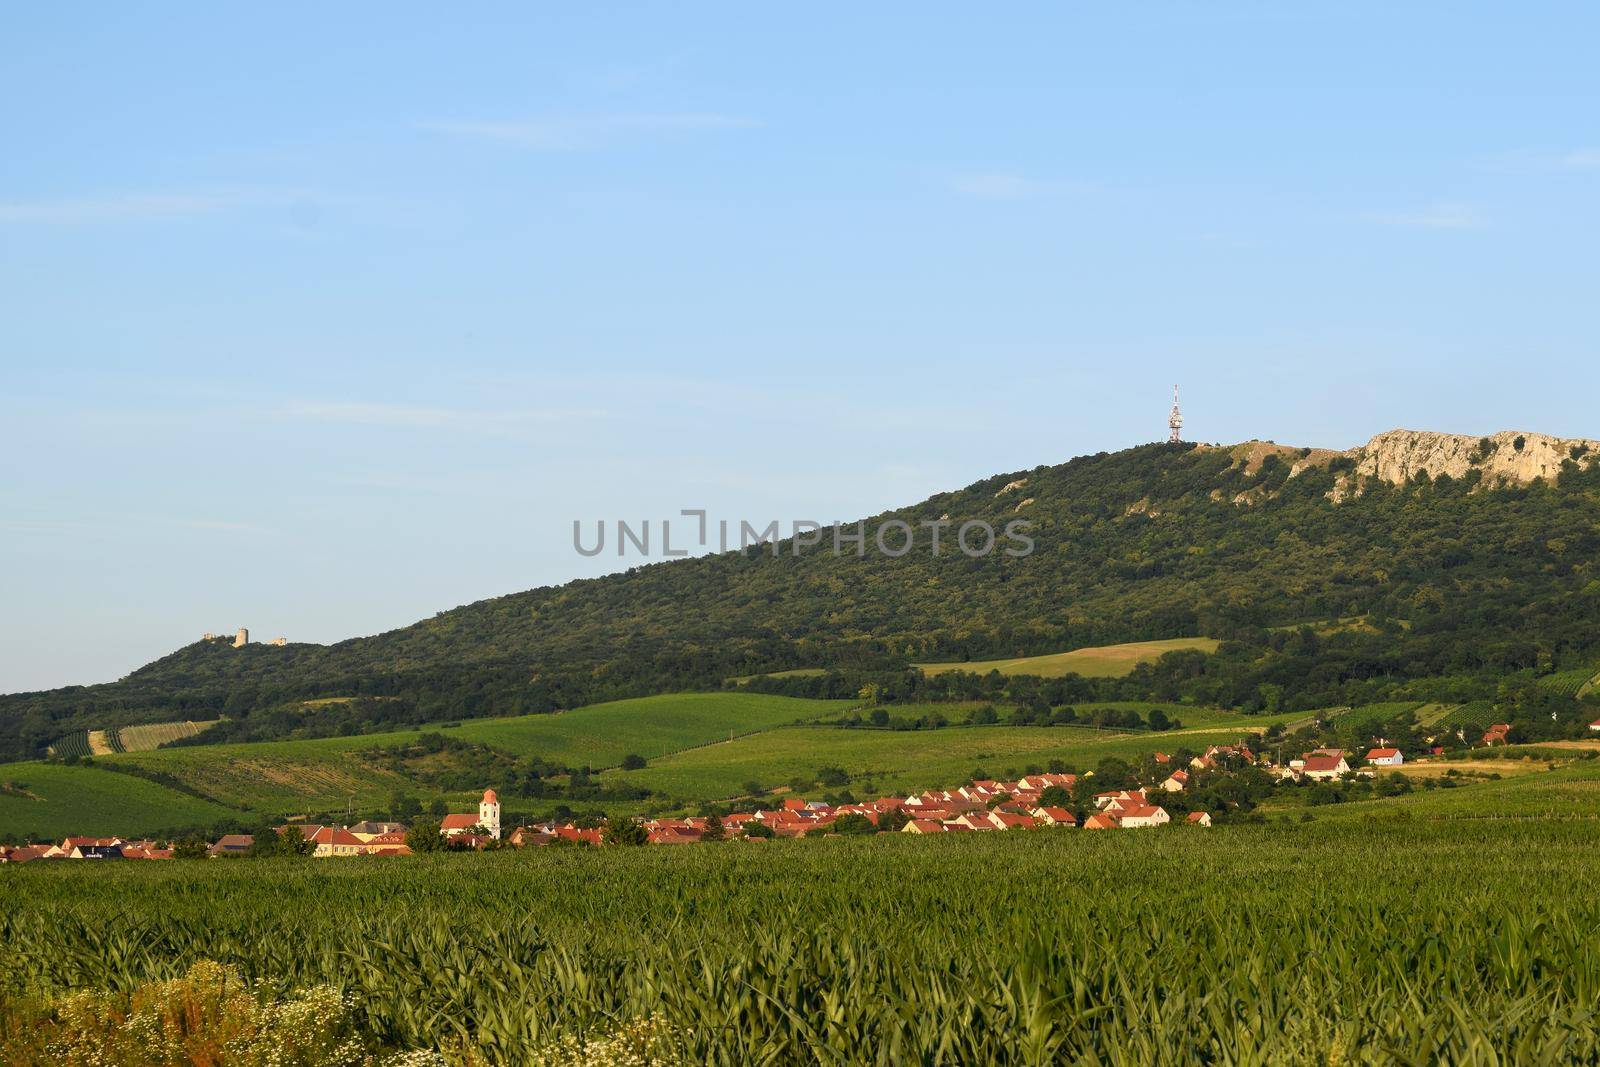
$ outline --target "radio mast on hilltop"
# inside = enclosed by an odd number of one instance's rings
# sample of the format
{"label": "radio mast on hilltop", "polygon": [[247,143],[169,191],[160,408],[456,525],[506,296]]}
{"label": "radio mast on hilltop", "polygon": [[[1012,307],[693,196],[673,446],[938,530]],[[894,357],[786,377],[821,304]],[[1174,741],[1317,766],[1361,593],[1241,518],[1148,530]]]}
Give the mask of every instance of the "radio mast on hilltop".
{"label": "radio mast on hilltop", "polygon": [[1183,425],[1183,418],[1180,410],[1178,398],[1178,386],[1174,385],[1173,405],[1168,419],[1169,433],[1168,443],[1175,444],[1181,442],[1181,429]]}

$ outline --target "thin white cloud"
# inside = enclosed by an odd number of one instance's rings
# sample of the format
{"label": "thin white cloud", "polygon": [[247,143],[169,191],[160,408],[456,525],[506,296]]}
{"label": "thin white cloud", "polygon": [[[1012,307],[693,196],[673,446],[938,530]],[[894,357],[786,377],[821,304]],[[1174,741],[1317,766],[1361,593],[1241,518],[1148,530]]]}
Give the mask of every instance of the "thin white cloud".
{"label": "thin white cloud", "polygon": [[1418,212],[1402,213],[1375,213],[1367,216],[1370,220],[1384,225],[1415,228],[1443,230],[1461,230],[1482,229],[1487,223],[1477,210],[1469,205],[1441,203]]}
{"label": "thin white cloud", "polygon": [[542,151],[572,151],[599,148],[631,137],[759,127],[760,123],[750,118],[716,113],[657,113],[653,114],[620,114],[589,116],[562,116],[510,121],[482,120],[452,120],[421,123],[422,128],[438,133]]}
{"label": "thin white cloud", "polygon": [[989,171],[960,174],[950,178],[950,187],[956,192],[969,197],[994,200],[1016,200],[1051,192],[1057,186],[1018,173],[1001,171]]}
{"label": "thin white cloud", "polygon": [[282,190],[237,189],[212,191],[113,194],[104,196],[31,201],[0,201],[0,224],[72,225],[170,219],[201,216],[255,207],[303,204],[309,197],[304,191]]}
{"label": "thin white cloud", "polygon": [[551,409],[487,410],[363,402],[300,402],[287,405],[275,414],[290,419],[349,425],[460,431],[495,431],[523,425],[586,421],[608,417],[610,413],[597,409]]}
{"label": "thin white cloud", "polygon": [[1561,158],[1561,164],[1564,168],[1585,170],[1600,169],[1600,148],[1586,148],[1569,153]]}

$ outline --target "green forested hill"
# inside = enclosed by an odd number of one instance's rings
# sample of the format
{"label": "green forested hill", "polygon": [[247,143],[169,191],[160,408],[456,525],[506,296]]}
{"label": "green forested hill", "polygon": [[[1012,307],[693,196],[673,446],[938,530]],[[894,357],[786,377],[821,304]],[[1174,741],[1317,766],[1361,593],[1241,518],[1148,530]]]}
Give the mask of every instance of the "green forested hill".
{"label": "green forested hill", "polygon": [[[1472,475],[1391,486],[1372,480],[1336,505],[1327,494],[1354,464],[1326,454],[1291,478],[1295,454],[1268,453],[1253,471],[1234,449],[1151,445],[992,478],[865,521],[868,535],[884,520],[1029,520],[1034,553],[969,558],[949,547],[935,558],[921,528],[915,549],[901,557],[834,555],[822,545],[793,555],[790,543],[639,567],[617,575],[522,592],[446,611],[404,629],[327,646],[245,647],[199,641],[112,683],[0,698],[0,756],[29,756],[71,728],[228,715],[230,736],[244,738],[462,716],[534,712],[624,696],[718,686],[725,677],[803,666],[890,673],[911,663],[1006,658],[1113,642],[1205,635],[1225,642],[1215,656],[1181,653],[1116,683],[1118,695],[1191,697],[1234,706],[1315,707],[1382,697],[1382,686],[1422,679],[1462,679],[1584,665],[1600,654],[1600,467],[1568,463],[1557,484],[1487,489]],[[310,708],[302,700],[382,696]],[[1360,627],[1321,625],[1356,617]]]}

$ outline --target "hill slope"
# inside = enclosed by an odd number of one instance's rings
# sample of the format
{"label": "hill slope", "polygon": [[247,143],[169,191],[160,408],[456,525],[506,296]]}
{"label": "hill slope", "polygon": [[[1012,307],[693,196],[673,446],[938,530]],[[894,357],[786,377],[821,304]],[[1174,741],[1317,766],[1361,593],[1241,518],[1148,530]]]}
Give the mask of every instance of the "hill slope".
{"label": "hill slope", "polygon": [[[0,756],[29,756],[71,729],[227,715],[235,738],[283,736],[350,722],[357,729],[451,717],[534,712],[647,693],[718,687],[724,678],[799,666],[894,672],[910,663],[1012,658],[1099,644],[1203,636],[1249,645],[1180,672],[1137,669],[1114,695],[1173,699],[1177,685],[1198,702],[1309,707],[1383,699],[1352,685],[1576,663],[1600,651],[1600,444],[1509,432],[1482,439],[1395,430],[1348,454],[1255,443],[1231,447],[1152,445],[992,478],[865,521],[868,534],[891,518],[919,531],[915,550],[896,558],[765,547],[646,566],[611,576],[522,592],[457,608],[400,630],[328,646],[234,647],[199,641],[108,685],[0,697]],[[935,557],[921,524],[945,517],[994,523],[1027,519],[1036,550],[1022,558],[999,551],[975,560],[949,548]],[[1356,616],[1370,620],[1369,631],[1314,635],[1281,627]],[[306,709],[300,701],[338,696],[398,698]]]}

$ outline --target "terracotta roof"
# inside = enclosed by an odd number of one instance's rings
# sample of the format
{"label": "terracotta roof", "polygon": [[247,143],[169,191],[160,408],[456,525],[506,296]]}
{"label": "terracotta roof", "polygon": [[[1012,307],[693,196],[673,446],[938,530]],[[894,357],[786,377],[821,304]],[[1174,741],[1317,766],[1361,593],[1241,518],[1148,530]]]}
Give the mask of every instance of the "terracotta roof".
{"label": "terracotta roof", "polygon": [[440,825],[442,830],[470,830],[478,825],[478,816],[474,814],[450,814],[443,817]]}
{"label": "terracotta roof", "polygon": [[489,804],[497,804],[498,800],[496,792],[491,787],[485,790],[482,799],[482,803]]}
{"label": "terracotta roof", "polygon": [[1379,759],[1390,759],[1401,754],[1397,748],[1374,748],[1368,752],[1365,758],[1369,761]]}
{"label": "terracotta roof", "polygon": [[1313,755],[1304,760],[1303,770],[1309,772],[1328,772],[1337,771],[1343,757],[1324,755]]}
{"label": "terracotta roof", "polygon": [[1163,808],[1152,806],[1133,806],[1120,808],[1117,814],[1123,820],[1134,818],[1150,818],[1165,812]]}

